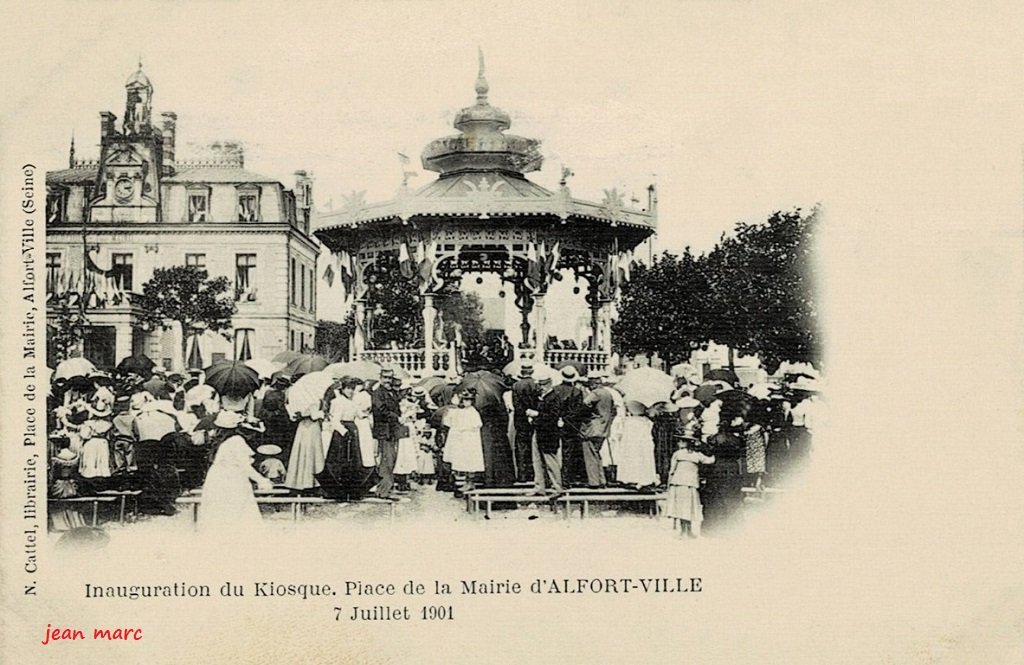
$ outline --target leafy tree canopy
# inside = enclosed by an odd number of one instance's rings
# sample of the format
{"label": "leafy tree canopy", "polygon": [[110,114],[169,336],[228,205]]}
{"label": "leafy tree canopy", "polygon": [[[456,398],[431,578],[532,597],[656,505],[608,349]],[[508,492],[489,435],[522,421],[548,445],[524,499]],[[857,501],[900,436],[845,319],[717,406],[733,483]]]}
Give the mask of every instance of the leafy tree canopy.
{"label": "leafy tree canopy", "polygon": [[139,324],[145,328],[168,327],[176,321],[182,328],[182,361],[184,358],[189,333],[202,329],[218,332],[230,329],[236,308],[232,295],[230,280],[226,277],[208,278],[207,272],[195,266],[174,266],[155,270],[151,279],[144,284],[136,303],[140,309]]}

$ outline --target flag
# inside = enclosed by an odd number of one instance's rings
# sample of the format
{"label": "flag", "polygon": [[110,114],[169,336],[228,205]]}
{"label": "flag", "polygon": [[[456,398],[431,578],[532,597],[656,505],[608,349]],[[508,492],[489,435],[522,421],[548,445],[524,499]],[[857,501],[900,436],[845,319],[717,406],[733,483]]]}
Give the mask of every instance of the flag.
{"label": "flag", "polygon": [[400,246],[398,260],[401,273],[406,279],[410,279],[413,274],[413,269],[408,244],[404,239]]}
{"label": "flag", "polygon": [[527,257],[527,265],[526,278],[529,285],[535,291],[540,289],[543,284],[542,271],[542,267],[538,257],[537,246],[532,242],[528,244]]}
{"label": "flag", "polygon": [[325,269],[323,274],[323,278],[329,286],[333,286],[335,274],[333,267],[329,263]]}
{"label": "flag", "polygon": [[558,263],[560,259],[560,244],[557,240],[547,253],[545,264],[546,269],[549,273],[554,272],[557,268]]}
{"label": "flag", "polygon": [[421,284],[425,290],[429,290],[433,276],[434,257],[436,256],[436,242],[432,241],[425,245],[421,240],[417,250],[418,268],[418,273]]}

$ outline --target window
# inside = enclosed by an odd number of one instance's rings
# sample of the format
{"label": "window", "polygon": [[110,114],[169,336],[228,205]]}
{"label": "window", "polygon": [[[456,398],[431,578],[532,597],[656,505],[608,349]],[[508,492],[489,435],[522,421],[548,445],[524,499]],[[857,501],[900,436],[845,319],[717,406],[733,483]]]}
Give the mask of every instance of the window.
{"label": "window", "polygon": [[289,350],[294,351],[296,346],[296,341],[295,330],[291,330],[289,338]]}
{"label": "window", "polygon": [[307,272],[305,264],[300,264],[301,278],[300,305],[301,309],[305,309],[306,305],[306,274]]}
{"label": "window", "polygon": [[236,295],[236,300],[255,300],[256,286],[256,254],[236,254],[236,275],[235,279]]}
{"label": "window", "polygon": [[291,303],[294,307],[298,304],[297,293],[298,286],[297,281],[297,262],[295,258],[291,258],[291,273],[290,271],[291,278],[290,282],[291,286]]}
{"label": "window", "polygon": [[245,222],[255,222],[259,220],[259,203],[258,190],[245,190],[238,193],[238,221]]}
{"label": "window", "polygon": [[247,361],[252,359],[252,350],[254,334],[254,329],[236,329],[234,336],[234,354],[235,360]]}
{"label": "window", "polygon": [[188,222],[204,222],[208,221],[209,211],[209,192],[205,191],[190,191],[188,194]]}
{"label": "window", "polygon": [[47,252],[45,256],[46,278],[46,290],[51,293],[56,292],[60,276],[62,264],[62,255],[58,252]]}
{"label": "window", "polygon": [[65,217],[66,201],[66,190],[60,190],[52,194],[48,194],[47,199],[47,223],[58,223],[66,221]]}
{"label": "window", "polygon": [[112,261],[111,276],[118,290],[128,292],[133,290],[133,255],[129,253],[115,253],[111,255]]}
{"label": "window", "polygon": [[300,346],[298,350],[302,353],[305,353],[306,350],[305,337],[304,331],[299,333],[300,342]]}
{"label": "window", "polygon": [[193,266],[206,272],[206,253],[185,253],[185,266]]}

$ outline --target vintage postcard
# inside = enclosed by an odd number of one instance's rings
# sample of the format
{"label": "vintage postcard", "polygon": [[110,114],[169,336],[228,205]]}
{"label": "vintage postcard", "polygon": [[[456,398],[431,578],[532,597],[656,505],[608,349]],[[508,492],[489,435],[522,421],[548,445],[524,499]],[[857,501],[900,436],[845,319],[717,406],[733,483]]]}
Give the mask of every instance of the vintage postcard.
{"label": "vintage postcard", "polygon": [[1024,658],[1021,542],[1024,124],[1022,9],[1014,4],[684,2],[473,2],[39,2],[5,11],[0,196],[3,223],[2,492],[0,663],[93,663],[1012,663]]}

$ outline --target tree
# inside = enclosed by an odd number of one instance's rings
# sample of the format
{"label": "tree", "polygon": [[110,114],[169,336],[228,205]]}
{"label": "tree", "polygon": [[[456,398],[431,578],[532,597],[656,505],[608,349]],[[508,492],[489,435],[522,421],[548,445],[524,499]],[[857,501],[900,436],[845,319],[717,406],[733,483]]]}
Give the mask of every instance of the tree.
{"label": "tree", "polygon": [[373,267],[366,276],[368,290],[366,296],[367,328],[367,339],[369,348],[383,348],[394,342],[400,347],[409,348],[417,345],[422,338],[422,316],[418,287],[412,279],[404,276],[399,268],[397,257],[393,255],[378,256]]}
{"label": "tree", "polygon": [[445,338],[449,340],[454,339],[455,325],[459,326],[465,345],[477,345],[483,337],[483,305],[478,294],[474,293],[466,293],[452,289],[442,295],[438,308],[443,318],[444,323],[443,330]]}
{"label": "tree", "polygon": [[71,350],[75,348],[84,336],[85,329],[88,325],[88,320],[83,314],[79,305],[70,303],[71,293],[59,294],[53,294],[47,305],[49,320],[47,331],[48,363],[55,367],[57,363],[70,357]]}
{"label": "tree", "polygon": [[805,216],[798,209],[788,212],[776,212],[763,224],[738,223],[734,237],[724,237],[705,258],[705,272],[709,281],[708,325],[710,338],[744,354],[757,354],[771,373],[784,361],[819,363],[821,354],[820,331],[814,279],[813,252],[817,222],[816,210]]}
{"label": "tree", "polygon": [[320,354],[334,362],[348,360],[349,352],[348,344],[352,329],[353,317],[351,313],[343,322],[324,320],[319,320],[316,327],[314,344],[316,353]]}
{"label": "tree", "polygon": [[681,256],[666,252],[656,257],[650,266],[639,264],[633,266],[631,280],[623,285],[618,307],[618,320],[613,323],[612,330],[615,349],[623,354],[656,353],[670,363],[686,360],[697,345],[707,340],[707,282],[700,260],[687,248]]}
{"label": "tree", "polygon": [[145,329],[168,328],[175,322],[181,326],[181,361],[186,362],[187,339],[190,333],[206,330],[218,332],[230,329],[232,316],[237,309],[230,293],[231,285],[227,277],[223,276],[209,279],[205,270],[194,266],[175,266],[155,269],[151,279],[146,282],[136,302],[141,311],[137,324]]}

